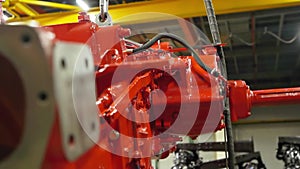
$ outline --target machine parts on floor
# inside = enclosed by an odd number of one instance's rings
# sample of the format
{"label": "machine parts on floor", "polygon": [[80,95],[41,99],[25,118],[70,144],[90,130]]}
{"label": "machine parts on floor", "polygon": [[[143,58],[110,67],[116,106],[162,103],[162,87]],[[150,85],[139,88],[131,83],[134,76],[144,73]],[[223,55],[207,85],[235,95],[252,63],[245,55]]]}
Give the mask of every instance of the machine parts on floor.
{"label": "machine parts on floor", "polygon": [[[196,143],[198,144],[190,143],[180,144],[176,145],[175,157],[173,169],[212,169],[225,168],[228,162],[227,159],[222,159],[211,161],[206,162],[201,158],[199,156],[199,152],[212,151],[226,151],[226,142],[208,142],[206,143]],[[238,141],[234,142],[235,152],[240,154],[235,157],[235,165],[240,169],[266,169],[259,152],[255,152],[254,149],[253,141]]]}
{"label": "machine parts on floor", "polygon": [[279,137],[277,153],[276,155],[277,159],[284,161],[285,169],[299,169],[300,167],[300,138],[299,136],[297,137]]}

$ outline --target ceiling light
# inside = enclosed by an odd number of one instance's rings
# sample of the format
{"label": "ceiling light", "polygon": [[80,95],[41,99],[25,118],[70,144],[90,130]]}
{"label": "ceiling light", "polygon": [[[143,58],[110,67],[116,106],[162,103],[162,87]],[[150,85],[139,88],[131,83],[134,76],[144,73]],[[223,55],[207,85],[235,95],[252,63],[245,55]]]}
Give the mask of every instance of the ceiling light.
{"label": "ceiling light", "polygon": [[90,19],[92,22],[96,22],[96,15],[90,15]]}
{"label": "ceiling light", "polygon": [[[6,21],[9,19],[13,18],[14,16],[6,10],[4,8],[2,15],[3,19]],[[2,0],[0,0],[0,1],[1,1]]]}
{"label": "ceiling light", "polygon": [[76,0],[76,2],[80,8],[82,8],[84,11],[88,11],[90,8],[85,1],[81,0]]}
{"label": "ceiling light", "polygon": [[3,18],[6,22],[9,18],[7,15],[3,14]]}

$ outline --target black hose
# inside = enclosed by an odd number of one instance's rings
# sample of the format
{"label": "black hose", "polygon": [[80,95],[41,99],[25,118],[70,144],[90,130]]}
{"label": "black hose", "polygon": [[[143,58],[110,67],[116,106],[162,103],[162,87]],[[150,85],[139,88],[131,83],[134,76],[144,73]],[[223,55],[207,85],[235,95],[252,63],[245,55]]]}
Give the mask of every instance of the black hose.
{"label": "black hose", "polygon": [[192,55],[201,68],[202,68],[207,72],[217,77],[221,74],[214,69],[212,69],[205,64],[200,58],[198,54],[186,41],[179,37],[173,34],[167,33],[159,33],[147,42],[140,47],[135,49],[133,49],[133,53],[134,53],[149,49],[152,46],[159,40],[165,38],[173,39],[181,44],[186,48],[192,53]]}
{"label": "black hose", "polygon": [[[212,0],[204,0],[207,16],[214,44],[219,46],[218,51],[218,53],[221,59],[221,65],[222,63],[221,72],[223,77],[227,78],[227,74],[225,58],[224,52],[222,46],[218,45],[221,44],[220,32],[219,31],[215,13]],[[231,116],[230,109],[230,105],[228,99],[228,97],[225,93],[224,106],[225,104],[224,117],[226,128],[226,133],[228,141],[227,143],[228,153],[229,153],[228,164],[229,169],[234,169],[235,162],[234,141],[232,130]],[[224,84],[225,87],[228,84]]]}
{"label": "black hose", "polygon": [[233,131],[232,126],[230,110],[226,109],[225,108],[223,115],[224,113],[224,117],[226,126],[227,145],[226,147],[228,151],[228,165],[229,169],[234,169],[235,167],[235,158],[234,143],[234,139],[232,129]]}

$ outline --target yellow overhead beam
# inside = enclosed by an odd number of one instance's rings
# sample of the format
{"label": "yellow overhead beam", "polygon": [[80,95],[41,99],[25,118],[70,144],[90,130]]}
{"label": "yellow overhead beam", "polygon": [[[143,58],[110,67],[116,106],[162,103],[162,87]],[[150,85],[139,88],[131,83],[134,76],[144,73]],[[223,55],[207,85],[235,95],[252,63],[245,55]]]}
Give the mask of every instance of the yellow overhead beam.
{"label": "yellow overhead beam", "polygon": [[26,15],[30,17],[28,18],[37,18],[41,17],[42,14],[39,13],[30,6],[30,5],[41,6],[58,9],[69,10],[79,10],[81,9],[77,6],[59,3],[43,1],[41,0],[5,0],[2,5],[5,10],[12,14],[14,19],[19,20],[17,19],[27,18],[22,15]]}
{"label": "yellow overhead beam", "polygon": [[34,17],[39,15],[39,13],[34,10],[26,4],[20,3],[19,2],[15,4],[14,9],[17,11],[23,12],[25,14],[29,16]]}
{"label": "yellow overhead beam", "polygon": [[27,4],[32,5],[43,6],[52,8],[56,8],[70,10],[77,10],[81,9],[77,6],[66,4],[51,2],[39,0],[18,0],[18,2],[26,3]]}
{"label": "yellow overhead beam", "polygon": [[[111,5],[109,11],[114,21],[118,21],[118,19],[134,14],[139,14],[145,12],[154,12],[165,13],[176,16],[184,18],[188,18],[193,17],[202,16],[206,14],[204,6],[203,0],[171,0],[173,1],[165,0],[153,0],[151,1],[139,2],[117,5]],[[275,8],[295,6],[300,6],[300,0],[245,0],[241,1],[237,0],[213,0],[214,5],[216,14],[226,14],[242,12],[247,12]],[[20,22],[25,21],[34,20],[38,21],[41,25],[49,25],[67,23],[73,22],[77,22],[77,17],[79,10],[73,10],[69,12],[65,12],[45,14],[33,17],[20,18],[16,18],[8,21],[9,22]],[[133,17],[128,17],[121,22],[134,22],[140,20],[144,20],[149,19],[152,17],[146,18],[141,18],[137,15]],[[99,13],[99,8],[93,8],[88,12],[92,15]]]}

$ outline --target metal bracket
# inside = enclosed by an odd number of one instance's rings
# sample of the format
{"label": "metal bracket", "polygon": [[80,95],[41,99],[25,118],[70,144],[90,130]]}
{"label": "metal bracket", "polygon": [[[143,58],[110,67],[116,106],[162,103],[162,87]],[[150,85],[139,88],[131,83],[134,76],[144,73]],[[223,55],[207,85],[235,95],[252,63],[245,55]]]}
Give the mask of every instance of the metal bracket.
{"label": "metal bracket", "polygon": [[114,25],[112,23],[112,19],[109,13],[106,14],[107,19],[106,17],[105,21],[100,21],[100,18],[101,14],[97,14],[96,17],[96,24],[99,26],[109,26]]}
{"label": "metal bracket", "polygon": [[[19,75],[25,92],[25,110],[23,135],[21,141],[16,149],[4,160],[0,162],[0,169],[18,169],[23,168],[40,169],[43,161],[54,119],[55,105],[52,83],[52,75],[50,69],[50,65],[44,47],[51,47],[49,46],[43,46],[41,39],[50,41],[45,34],[41,34],[34,29],[26,26],[12,26],[0,25],[0,32],[1,37],[0,42],[0,51],[2,58],[12,64],[16,71]],[[11,103],[16,105],[17,107],[19,103]],[[20,89],[13,89],[17,91]]]}
{"label": "metal bracket", "polygon": [[109,0],[99,0],[99,3],[100,13],[96,15],[96,24],[98,24],[100,26],[111,26],[112,24],[112,19],[109,13],[108,12]]}
{"label": "metal bracket", "polygon": [[[192,143],[185,143],[177,144],[176,147],[178,149],[183,149],[193,151],[226,151],[226,149],[225,142],[206,142],[204,143],[196,143],[198,144]],[[235,152],[254,152],[254,147],[253,140],[247,140],[243,141],[236,141],[234,142],[235,148]]]}
{"label": "metal bracket", "polygon": [[98,142],[100,131],[100,121],[98,115],[96,104],[94,66],[93,57],[90,49],[87,45],[67,42],[57,42],[55,45],[53,62],[54,68],[53,66],[55,94],[58,106],[60,124],[62,136],[63,148],[67,159],[71,161],[75,160]]}

